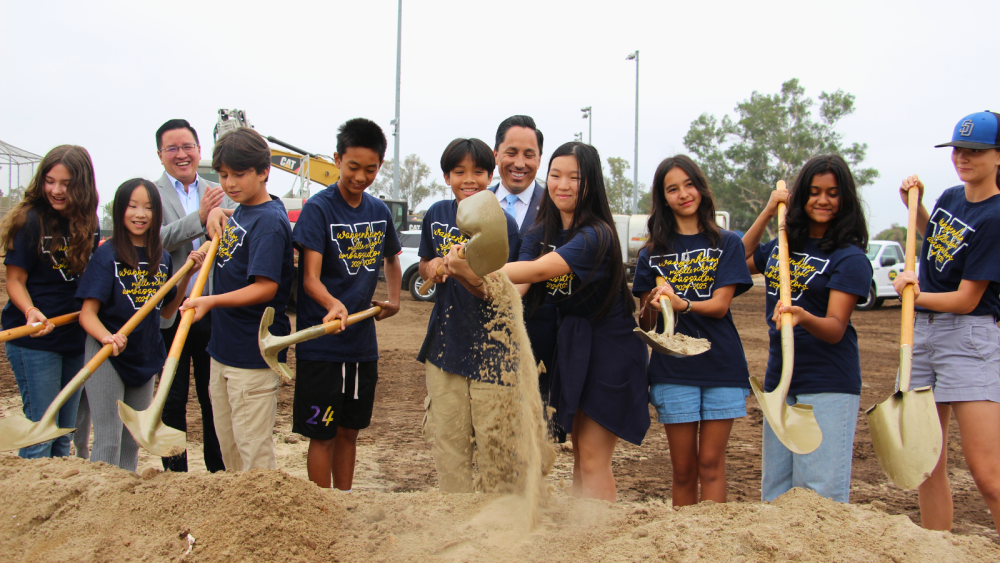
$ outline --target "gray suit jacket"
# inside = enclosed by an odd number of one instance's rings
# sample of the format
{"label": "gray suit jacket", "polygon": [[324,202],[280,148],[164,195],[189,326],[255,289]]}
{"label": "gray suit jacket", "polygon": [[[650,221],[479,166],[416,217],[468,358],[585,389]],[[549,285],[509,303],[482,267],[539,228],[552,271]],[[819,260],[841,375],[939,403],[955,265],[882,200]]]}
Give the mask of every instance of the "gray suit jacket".
{"label": "gray suit jacket", "polygon": [[[175,269],[179,269],[192,249],[192,241],[197,240],[200,245],[208,239],[197,212],[186,214],[180,199],[165,172],[155,183],[161,196],[163,219],[161,229],[161,238],[163,247],[171,256]],[[199,198],[203,196],[207,187],[217,187],[219,184],[198,177]],[[237,204],[224,195],[220,207],[227,209],[235,209]],[[173,323],[173,319],[161,319],[161,329],[170,327]],[[212,293],[212,276],[209,277],[206,295]]]}

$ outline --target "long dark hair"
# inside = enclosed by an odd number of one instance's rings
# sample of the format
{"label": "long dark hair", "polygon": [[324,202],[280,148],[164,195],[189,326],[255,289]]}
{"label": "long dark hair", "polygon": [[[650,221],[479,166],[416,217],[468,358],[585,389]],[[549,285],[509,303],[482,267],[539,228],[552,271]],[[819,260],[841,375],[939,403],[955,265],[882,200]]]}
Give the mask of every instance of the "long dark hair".
{"label": "long dark hair", "polygon": [[[563,156],[573,156],[577,161],[580,171],[580,180],[576,207],[565,239],[570,239],[583,228],[592,227],[597,231],[598,244],[594,257],[609,256],[607,287],[611,288],[598,311],[592,317],[593,321],[606,317],[620,298],[623,302],[626,316],[631,316],[635,309],[635,302],[628,290],[620,243],[609,204],[604,183],[600,157],[596,149],[590,145],[577,142],[569,142],[560,146],[550,157],[549,169],[556,158]],[[533,228],[544,228],[541,254],[547,253],[557,242],[562,226],[561,214],[549,195],[543,198]],[[545,297],[544,284],[533,284],[527,300],[533,310]],[[590,291],[598,290],[596,283]]]}
{"label": "long dark hair", "polygon": [[160,230],[162,219],[162,206],[159,191],[153,183],[143,178],[133,178],[120,185],[114,196],[112,213],[113,223],[113,233],[112,238],[106,242],[112,244],[117,259],[134,269],[138,269],[138,254],[132,241],[125,223],[124,216],[134,191],[141,187],[146,190],[152,208],[149,219],[149,227],[144,236],[144,244],[148,258],[148,264],[146,277],[148,281],[153,282],[158,273],[162,255],[162,246],[160,236]]}
{"label": "long dark hair", "polygon": [[[88,151],[81,146],[61,145],[50,150],[42,160],[21,201],[10,211],[0,224],[0,245],[7,251],[12,250],[14,238],[25,225],[29,211],[37,211],[39,222],[39,245],[37,251],[41,255],[45,236],[50,236],[48,251],[54,255],[63,245],[61,235],[67,238],[65,254],[69,272],[78,275],[84,271],[94,250],[94,236],[98,229],[97,207],[98,199],[93,165]],[[71,178],[66,190],[67,205],[61,214],[52,207],[45,193],[45,178],[56,164],[61,164],[68,170]],[[68,220],[69,233],[63,233],[59,226],[61,219]]]}
{"label": "long dark hair", "polygon": [[866,249],[868,242],[868,231],[864,214],[859,200],[855,181],[848,165],[840,155],[831,154],[814,157],[805,164],[797,177],[791,190],[786,221],[786,230],[790,249],[797,251],[801,250],[809,238],[810,220],[804,208],[810,197],[810,189],[813,178],[817,175],[828,173],[833,174],[837,182],[840,207],[819,243],[819,247],[826,253],[852,245]]}
{"label": "long dark hair", "polygon": [[672,252],[672,244],[677,232],[677,224],[676,217],[666,201],[665,186],[665,176],[676,167],[684,171],[690,179],[701,197],[697,215],[701,231],[707,236],[713,245],[718,245],[721,240],[721,232],[715,220],[715,209],[714,198],[706,176],[694,161],[686,155],[678,155],[664,159],[659,165],[655,172],[652,187],[652,211],[647,223],[649,237],[644,246],[651,253],[655,251]]}

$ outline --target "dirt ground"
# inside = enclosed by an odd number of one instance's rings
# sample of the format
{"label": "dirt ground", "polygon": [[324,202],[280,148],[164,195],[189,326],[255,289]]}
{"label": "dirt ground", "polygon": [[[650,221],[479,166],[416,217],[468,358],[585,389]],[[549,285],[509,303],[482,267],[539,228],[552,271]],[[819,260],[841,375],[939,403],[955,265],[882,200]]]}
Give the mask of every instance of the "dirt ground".
{"label": "dirt ground", "polygon": [[[379,324],[380,374],[372,426],[361,433],[354,491],[373,494],[380,503],[394,504],[383,493],[423,493],[438,498],[436,476],[430,449],[420,432],[426,390],[423,367],[415,358],[422,342],[432,304],[415,301],[404,291],[400,314]],[[665,433],[649,410],[654,421],[641,447],[621,442],[615,452],[613,467],[617,481],[619,505],[627,510],[654,505],[669,508],[671,473]],[[889,301],[881,310],[854,313],[852,320],[859,334],[863,377],[862,410],[891,395],[898,362],[899,302]],[[877,464],[863,412],[859,413],[850,501],[854,504],[873,505],[887,515],[904,515],[919,524],[916,492],[904,492],[889,482]],[[735,421],[728,453],[729,501],[741,501],[760,507],[760,469],[762,415],[752,394],[748,401],[749,416]],[[963,459],[957,426],[953,421],[949,447],[950,473],[955,505],[955,534],[985,537],[996,544],[997,539],[988,510],[977,491]],[[764,289],[757,287],[733,301],[732,309],[752,374],[763,374],[767,355],[767,332],[763,317]],[[306,440],[290,432],[293,386],[283,383],[279,394],[278,415],[274,436],[277,445],[279,469],[294,477],[305,479]],[[187,436],[192,474],[205,473],[201,452],[201,423],[192,383]],[[570,502],[566,488],[571,480],[572,454],[567,447],[559,448],[556,466],[549,480],[557,502]],[[20,398],[6,358],[0,360],[0,413],[20,408]],[[159,459],[142,452],[138,474],[160,466]],[[11,452],[0,455],[0,465],[16,463]],[[375,299],[384,299],[385,285],[381,283]],[[294,354],[289,354],[289,362],[294,368]],[[0,290],[6,301],[5,285]]]}

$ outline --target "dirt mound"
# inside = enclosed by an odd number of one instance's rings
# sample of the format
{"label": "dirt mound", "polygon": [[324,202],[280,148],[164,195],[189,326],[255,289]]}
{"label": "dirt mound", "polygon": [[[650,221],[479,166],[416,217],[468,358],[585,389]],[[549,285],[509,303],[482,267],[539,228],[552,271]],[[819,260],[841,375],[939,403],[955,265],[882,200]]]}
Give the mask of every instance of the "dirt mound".
{"label": "dirt mound", "polygon": [[[619,504],[551,497],[534,528],[528,523],[531,509],[525,497],[477,494],[453,495],[438,493],[336,493],[278,471],[257,470],[240,474],[177,474],[148,471],[145,478],[111,466],[68,459],[27,461],[12,457],[0,459],[0,559],[8,561],[309,561],[526,561],[637,561],[646,559],[674,561],[712,560],[727,561],[823,560],[854,561],[1000,561],[1000,548],[985,539],[922,530],[903,516],[889,516],[877,506],[840,505],[798,488],[772,503],[703,504],[675,511],[662,501]],[[195,542],[189,553],[189,534]]]}

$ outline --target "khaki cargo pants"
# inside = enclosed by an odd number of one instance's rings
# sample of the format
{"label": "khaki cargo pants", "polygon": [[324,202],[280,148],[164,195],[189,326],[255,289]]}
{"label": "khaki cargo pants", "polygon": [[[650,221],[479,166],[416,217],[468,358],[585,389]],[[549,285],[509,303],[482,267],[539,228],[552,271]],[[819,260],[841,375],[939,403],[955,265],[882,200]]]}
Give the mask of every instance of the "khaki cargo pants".
{"label": "khaki cargo pants", "polygon": [[476,487],[473,478],[474,443],[479,454],[475,456],[479,476],[480,488],[491,492],[502,488],[505,483],[504,468],[497,467],[497,457],[487,453],[499,451],[498,446],[512,430],[509,410],[497,405],[512,405],[516,399],[512,387],[478,381],[445,371],[425,361],[428,396],[425,400],[424,437],[432,443],[432,451],[439,480],[439,489],[444,492],[474,492]]}
{"label": "khaki cargo pants", "polygon": [[233,367],[217,362],[213,357],[211,361],[209,389],[216,429],[225,468],[229,471],[245,471],[255,468],[276,469],[276,464],[272,432],[275,422],[279,376],[270,369],[246,369]]}

